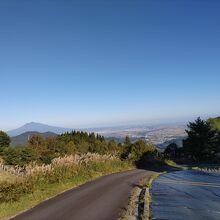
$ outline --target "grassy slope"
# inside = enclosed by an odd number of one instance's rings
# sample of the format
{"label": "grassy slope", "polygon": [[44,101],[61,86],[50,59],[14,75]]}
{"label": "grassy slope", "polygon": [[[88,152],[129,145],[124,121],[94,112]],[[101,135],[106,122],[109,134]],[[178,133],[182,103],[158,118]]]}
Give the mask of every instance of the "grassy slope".
{"label": "grassy slope", "polygon": [[89,181],[101,176],[116,172],[132,169],[133,167],[132,165],[125,162],[117,161],[108,161],[108,162],[97,164],[92,164],[85,168],[87,169],[82,169],[78,174],[71,179],[64,180],[60,183],[48,184],[37,186],[33,194],[28,194],[23,196],[19,201],[15,202],[0,203],[0,220],[6,219],[32,207],[46,199],[50,198],[62,192]]}
{"label": "grassy slope", "polygon": [[0,171],[0,181],[2,182],[3,181],[12,182],[16,180],[16,177],[13,175],[9,173],[4,171]]}

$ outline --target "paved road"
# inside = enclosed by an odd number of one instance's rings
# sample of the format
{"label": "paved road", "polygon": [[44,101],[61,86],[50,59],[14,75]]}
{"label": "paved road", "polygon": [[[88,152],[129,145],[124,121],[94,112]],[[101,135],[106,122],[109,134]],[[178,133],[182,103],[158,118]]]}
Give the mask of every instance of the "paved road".
{"label": "paved road", "polygon": [[151,190],[152,196],[152,209],[153,219],[174,220],[220,220],[220,174],[208,173],[201,172],[195,171],[179,171],[162,175],[154,182]]}
{"label": "paved road", "polygon": [[154,173],[150,171],[140,170],[133,170],[125,172],[109,175],[88,183],[63,193],[55,197],[40,204],[26,212],[12,219],[15,220],[116,220],[121,212],[127,205],[129,195],[134,185],[138,183],[140,179],[146,176],[150,177]]}

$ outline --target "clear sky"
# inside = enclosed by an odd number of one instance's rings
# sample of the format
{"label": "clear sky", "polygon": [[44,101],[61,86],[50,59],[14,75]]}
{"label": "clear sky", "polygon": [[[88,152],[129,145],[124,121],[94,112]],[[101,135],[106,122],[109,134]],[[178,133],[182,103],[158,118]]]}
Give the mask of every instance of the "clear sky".
{"label": "clear sky", "polygon": [[165,120],[177,120],[188,117],[204,115],[220,114],[220,1],[215,0],[89,0],[0,0],[0,128],[5,130],[17,127],[27,122],[33,121],[67,127],[85,127],[102,126]]}

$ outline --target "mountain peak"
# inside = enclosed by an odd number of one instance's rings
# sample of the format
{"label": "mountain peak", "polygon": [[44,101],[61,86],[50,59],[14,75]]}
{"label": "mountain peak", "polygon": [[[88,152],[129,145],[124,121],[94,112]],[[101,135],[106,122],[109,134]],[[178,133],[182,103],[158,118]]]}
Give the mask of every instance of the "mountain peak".
{"label": "mountain peak", "polygon": [[26,123],[26,125],[35,124],[39,124],[36,122],[28,122],[30,123]]}
{"label": "mountain peak", "polygon": [[42,124],[44,123],[34,122],[29,122],[25,124],[21,127],[32,126],[48,126],[50,125]]}
{"label": "mountain peak", "polygon": [[36,122],[32,122],[34,121],[30,122],[29,122],[24,125],[47,125],[42,123]]}

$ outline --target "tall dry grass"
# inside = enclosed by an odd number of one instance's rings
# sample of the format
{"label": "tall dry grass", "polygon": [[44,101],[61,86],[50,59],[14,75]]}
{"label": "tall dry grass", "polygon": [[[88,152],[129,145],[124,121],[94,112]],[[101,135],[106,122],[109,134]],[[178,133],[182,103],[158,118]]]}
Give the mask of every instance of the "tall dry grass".
{"label": "tall dry grass", "polygon": [[35,163],[29,164],[29,165],[25,167],[25,172],[26,176],[32,176],[42,174],[47,174],[54,171],[57,168],[62,168],[66,167],[66,168],[74,166],[77,167],[83,166],[87,166],[90,162],[101,163],[107,161],[115,160],[117,159],[115,156],[111,155],[100,155],[96,153],[86,153],[88,154],[78,155],[79,154],[65,156],[63,157],[59,157],[52,160],[51,164],[47,165],[43,164],[44,165],[38,165]]}
{"label": "tall dry grass", "polygon": [[17,181],[12,183],[2,182],[0,184],[0,202],[6,202],[17,201],[22,195],[29,193],[33,193],[37,189],[43,189],[46,185],[64,182],[68,180],[72,180],[76,182],[79,182],[85,179],[89,179],[96,175],[95,172],[108,173],[107,171],[113,169],[111,166],[122,166],[122,162],[114,156],[110,155],[101,155],[94,153],[86,153],[88,154],[78,155],[79,154],[60,157],[53,159],[51,164],[47,165],[39,165],[35,163],[30,164],[23,168],[22,172],[24,176]]}

